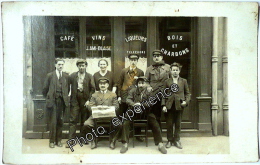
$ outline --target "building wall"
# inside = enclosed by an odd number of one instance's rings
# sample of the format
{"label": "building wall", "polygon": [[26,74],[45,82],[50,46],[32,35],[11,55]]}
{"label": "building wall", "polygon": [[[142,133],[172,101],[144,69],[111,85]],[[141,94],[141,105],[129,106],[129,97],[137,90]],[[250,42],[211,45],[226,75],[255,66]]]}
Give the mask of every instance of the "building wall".
{"label": "building wall", "polygon": [[[213,132],[213,135],[228,135],[228,118],[227,81],[226,34],[226,22],[225,18],[193,18],[192,47],[193,52],[192,69],[192,78],[193,83],[192,88],[196,89],[192,94],[193,101],[191,105],[194,107],[195,125],[196,131]],[[25,33],[24,44],[24,111],[23,136],[29,138],[41,138],[45,137],[48,129],[46,126],[45,101],[41,94],[42,85],[46,74],[54,69],[54,21],[53,17],[30,17],[26,16],[24,19],[24,31]],[[124,38],[125,32],[124,19],[119,17],[111,17],[112,37],[112,46],[111,69],[115,75],[120,74],[121,69],[127,65],[127,62],[122,54],[124,54],[124,43],[117,38]],[[147,41],[147,55],[151,54],[151,50],[158,49],[159,43],[159,18],[152,17],[147,19],[147,37],[150,37]],[[79,33],[86,31],[84,25],[85,21],[84,17],[80,17]],[[143,70],[152,63],[152,58],[148,55],[146,64],[142,64]],[[84,47],[84,34],[79,38],[81,47]],[[67,108],[65,114],[65,122],[68,122],[69,109]],[[87,58],[81,48],[80,50],[81,58]],[[64,130],[68,130],[68,124],[65,124]],[[70,63],[76,59],[68,59]],[[212,99],[215,101],[212,106]],[[74,66],[74,70],[78,69]],[[41,132],[45,132],[44,136]]]}

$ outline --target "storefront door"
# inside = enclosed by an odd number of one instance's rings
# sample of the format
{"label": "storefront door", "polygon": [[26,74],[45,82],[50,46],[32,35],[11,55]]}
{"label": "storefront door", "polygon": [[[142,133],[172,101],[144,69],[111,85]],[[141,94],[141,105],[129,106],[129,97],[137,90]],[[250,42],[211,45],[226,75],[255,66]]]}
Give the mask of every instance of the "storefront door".
{"label": "storefront door", "polygon": [[[160,19],[159,27],[160,49],[164,55],[164,59],[166,63],[171,64],[174,62],[180,63],[182,66],[180,77],[187,79],[192,96],[196,93],[193,93],[194,87],[194,83],[192,75],[193,75],[193,57],[194,55],[193,46],[194,29],[192,28],[193,22],[192,18],[182,17],[168,17]],[[195,101],[196,100],[192,99],[190,105],[184,110],[182,128],[187,128],[192,129],[195,125]]]}

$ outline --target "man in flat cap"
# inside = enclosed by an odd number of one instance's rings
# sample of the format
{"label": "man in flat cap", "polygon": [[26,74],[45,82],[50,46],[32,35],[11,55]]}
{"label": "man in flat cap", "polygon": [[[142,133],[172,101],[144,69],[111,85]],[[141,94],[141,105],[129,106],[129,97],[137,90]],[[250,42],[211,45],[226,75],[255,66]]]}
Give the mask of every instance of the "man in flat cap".
{"label": "man in flat cap", "polygon": [[62,72],[65,61],[62,59],[57,58],[56,60],[55,58],[55,66],[56,70],[50,73],[48,73],[46,79],[44,83],[43,92],[42,90],[43,95],[46,99],[46,105],[48,116],[48,123],[50,130],[50,137],[49,146],[50,148],[54,148],[56,143],[57,147],[62,147],[61,139],[62,139],[63,116],[65,109],[65,107],[69,106],[69,99],[68,95],[69,91],[69,75],[63,71]]}
{"label": "man in flat cap", "polygon": [[[146,100],[148,100],[151,93],[151,88],[146,77],[145,76],[141,76],[136,80],[137,86],[136,88],[132,88],[129,92],[129,93],[126,99],[127,104],[129,105],[131,109],[135,111],[134,119],[143,118],[146,116],[148,116],[148,123],[150,127],[152,130],[154,136],[154,140],[159,144],[158,148],[161,153],[166,154],[167,152],[162,142],[162,136],[159,124],[151,121],[154,119],[149,117],[150,116],[149,105],[145,104],[141,104]],[[122,147],[120,151],[120,153],[124,153],[128,150],[129,136],[131,127],[130,126],[131,121],[127,120],[124,120],[123,125],[121,131],[121,137]],[[140,107],[138,108],[135,107]]]}
{"label": "man in flat cap", "polygon": [[[126,99],[126,103],[130,106],[131,109],[135,111],[135,115],[134,118],[143,118],[144,116],[148,116],[148,124],[149,126],[152,130],[154,138],[155,143],[159,144],[158,145],[158,150],[163,154],[167,154],[167,151],[163,144],[162,138],[162,134],[159,123],[154,121],[154,114],[150,112],[150,105],[143,103],[147,100],[148,100],[151,95],[152,91],[152,89],[147,78],[144,76],[140,76],[136,81],[137,87],[130,90],[128,95]],[[129,137],[130,123],[132,123],[128,120],[124,120],[122,128],[121,131],[121,137],[122,147],[120,151],[120,153],[125,153],[128,149]],[[140,108],[135,108],[138,107]]]}
{"label": "man in flat cap", "polygon": [[[136,84],[136,78],[142,76],[144,76],[144,72],[136,66],[138,62],[139,58],[139,55],[137,54],[130,54],[128,55],[130,66],[123,69],[121,72],[118,83],[118,100],[120,104],[120,113],[123,114],[127,112],[128,106],[126,102],[126,100],[128,93],[132,87]],[[137,134],[141,133],[141,129],[137,129],[136,132]],[[137,140],[142,142],[143,140],[142,138],[138,137],[137,136]]]}
{"label": "man in flat cap", "polygon": [[[101,77],[98,81],[100,90],[95,92],[92,96],[90,101],[89,104],[90,107],[95,106],[114,106],[116,111],[118,110],[119,106],[116,94],[108,90],[109,84],[109,79],[108,79],[105,77]],[[85,137],[88,133],[92,133],[92,129],[94,128],[94,119],[92,115],[84,122],[84,129]],[[115,143],[118,138],[118,134],[119,128],[115,128],[114,136],[110,145],[110,148],[113,149],[115,148]],[[93,149],[97,147],[97,144],[96,144],[94,139],[92,139],[91,144],[91,149]],[[95,138],[94,135],[93,137]]]}
{"label": "man in flat cap", "polygon": [[[152,92],[152,96],[155,96],[157,93],[162,92],[164,86],[164,82],[171,76],[170,71],[170,65],[166,64],[163,60],[163,55],[160,50],[154,50],[152,56],[153,54],[153,59],[154,63],[150,66],[147,69],[145,75],[149,81],[153,91]],[[151,113],[153,113],[156,120],[152,120],[155,122],[159,122],[158,123],[161,127],[161,120],[160,122],[162,108],[161,105],[161,100],[163,99],[159,99],[151,108]]]}
{"label": "man in flat cap", "polygon": [[[87,107],[89,103],[91,96],[95,91],[95,87],[94,80],[91,74],[86,72],[87,63],[85,59],[80,59],[76,62],[77,68],[78,66],[78,71],[73,73],[70,75],[71,91],[71,107],[70,114],[69,135],[69,139],[75,138],[76,131],[76,127],[78,120],[80,114],[80,130],[81,136],[85,136],[82,133],[82,127],[85,121],[89,116]],[[67,149],[70,146],[66,145]]]}

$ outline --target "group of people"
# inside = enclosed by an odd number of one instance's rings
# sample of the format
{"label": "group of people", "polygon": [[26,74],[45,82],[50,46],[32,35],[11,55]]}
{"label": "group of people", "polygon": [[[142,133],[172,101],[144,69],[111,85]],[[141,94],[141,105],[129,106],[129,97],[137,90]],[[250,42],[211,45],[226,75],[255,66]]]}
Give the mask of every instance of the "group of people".
{"label": "group of people", "polygon": [[[63,114],[67,106],[70,106],[69,140],[76,137],[76,128],[79,116],[81,117],[80,122],[80,134],[83,137],[95,127],[94,120],[91,111],[91,107],[100,105],[109,106],[114,106],[118,117],[125,113],[130,109],[136,106],[140,106],[146,99],[164,91],[172,89],[172,84],[176,84],[177,88],[173,93],[168,91],[169,94],[160,98],[151,106],[144,106],[148,110],[141,113],[146,113],[149,126],[153,133],[155,145],[158,145],[158,150],[165,155],[167,152],[166,148],[170,148],[173,145],[182,150],[180,139],[180,135],[182,115],[184,107],[188,106],[190,99],[190,93],[186,79],[179,77],[182,65],[175,62],[170,65],[166,64],[163,60],[163,55],[160,50],[155,50],[152,55],[154,63],[148,67],[145,73],[140,69],[136,67],[139,59],[139,54],[132,54],[128,55],[130,66],[122,70],[117,82],[110,71],[107,70],[108,62],[104,59],[100,59],[98,63],[100,71],[96,72],[93,76],[86,71],[87,61],[83,59],[78,60],[76,63],[78,70],[70,75],[62,71],[65,63],[64,59],[55,59],[55,66],[56,70],[47,74],[43,89],[43,94],[46,99],[46,107],[49,114],[50,138],[49,147],[54,149],[55,145],[62,147],[61,139],[62,139]],[[128,149],[129,137],[131,129],[131,120],[124,120],[116,130],[109,147],[114,150],[117,139],[122,143],[122,147],[119,153],[125,153]],[[164,113],[167,127],[167,142],[164,146],[163,142],[161,127],[161,116],[162,112]],[[91,140],[91,150],[97,147],[95,140]],[[141,129],[136,127],[135,132],[141,134]],[[136,137],[139,142],[144,140],[140,137]],[[175,125],[175,130],[173,134],[173,125]]]}

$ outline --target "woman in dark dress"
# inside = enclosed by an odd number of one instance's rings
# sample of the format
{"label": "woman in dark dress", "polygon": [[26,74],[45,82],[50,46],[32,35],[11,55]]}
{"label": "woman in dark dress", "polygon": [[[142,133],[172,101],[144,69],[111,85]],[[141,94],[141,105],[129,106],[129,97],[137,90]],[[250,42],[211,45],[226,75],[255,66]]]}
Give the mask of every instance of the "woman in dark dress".
{"label": "woman in dark dress", "polygon": [[93,75],[96,88],[96,91],[99,91],[98,79],[102,77],[105,77],[109,79],[109,85],[108,90],[109,90],[115,93],[116,91],[116,84],[113,78],[112,72],[107,70],[108,62],[106,59],[100,59],[98,63],[99,68],[100,66],[100,71],[97,72]]}

